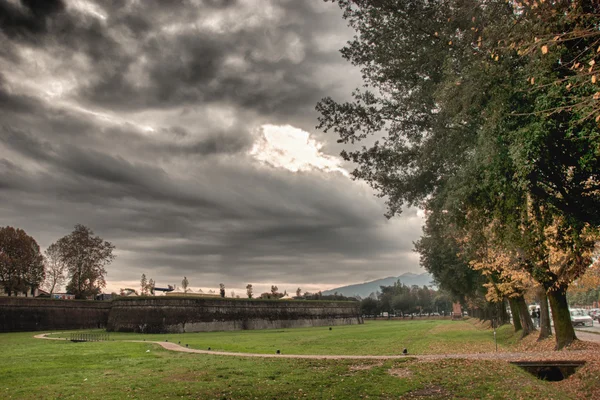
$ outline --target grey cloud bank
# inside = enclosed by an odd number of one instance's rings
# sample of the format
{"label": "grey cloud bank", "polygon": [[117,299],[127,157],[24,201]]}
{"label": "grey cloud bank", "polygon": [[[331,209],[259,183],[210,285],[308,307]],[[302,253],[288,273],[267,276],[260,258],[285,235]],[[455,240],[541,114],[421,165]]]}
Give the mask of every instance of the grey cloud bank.
{"label": "grey cloud bank", "polygon": [[[386,221],[382,204],[363,183],[351,181],[343,172],[327,170],[307,158],[303,170],[293,171],[284,164],[301,162],[304,155],[337,156],[336,138],[316,131],[315,102],[327,95],[343,99],[360,81],[360,74],[343,60],[337,51],[351,35],[335,4],[306,1],[181,1],[175,6],[159,1],[86,2],[43,2],[43,8],[28,6],[36,2],[0,1],[0,62],[0,224],[22,227],[44,247],[72,230],[74,223],[82,223],[117,246],[117,260],[108,269],[108,290],[135,285],[143,272],[160,284],[179,283],[185,274],[195,286],[218,287],[219,281],[240,289],[252,281],[259,291],[271,284],[323,288],[419,270],[417,256],[410,249],[420,233],[421,218],[411,209],[400,219]],[[285,146],[286,124],[311,134],[304,151],[288,153]],[[266,140],[262,128],[266,124],[281,126],[281,136]],[[274,147],[252,151],[260,140]]]}

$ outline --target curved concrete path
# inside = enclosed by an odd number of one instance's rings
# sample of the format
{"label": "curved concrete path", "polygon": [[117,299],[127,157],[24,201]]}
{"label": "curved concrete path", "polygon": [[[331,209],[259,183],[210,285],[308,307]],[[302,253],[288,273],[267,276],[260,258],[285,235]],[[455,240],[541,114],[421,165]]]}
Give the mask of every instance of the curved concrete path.
{"label": "curved concrete path", "polygon": [[[410,358],[426,361],[431,361],[443,359],[499,360],[508,361],[519,361],[535,359],[536,361],[545,360],[570,360],[587,358],[584,356],[589,356],[590,352],[586,350],[558,351],[544,352],[507,352],[451,354],[415,355],[411,354],[405,355],[313,355],[279,354],[241,353],[220,351],[202,350],[189,348],[170,342],[149,341],[135,340],[123,340],[122,342],[155,344],[160,346],[167,350],[188,353],[225,356],[268,358],[303,359],[312,359],[335,360],[343,359],[354,360],[388,360]],[[35,335],[34,337],[39,339],[58,340],[70,340],[65,338],[48,337],[49,333]]]}

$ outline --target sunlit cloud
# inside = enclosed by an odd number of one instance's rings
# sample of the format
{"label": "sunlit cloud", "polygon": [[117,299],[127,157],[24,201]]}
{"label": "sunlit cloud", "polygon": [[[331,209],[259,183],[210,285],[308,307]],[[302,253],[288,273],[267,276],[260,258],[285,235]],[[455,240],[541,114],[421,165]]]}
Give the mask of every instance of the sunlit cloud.
{"label": "sunlit cloud", "polygon": [[86,15],[92,16],[100,20],[104,21],[107,19],[107,15],[106,11],[102,9],[99,5],[89,1],[81,0],[69,0],[67,3],[67,7],[70,9],[76,10]]}
{"label": "sunlit cloud", "polygon": [[293,172],[314,170],[316,169],[328,172],[339,172],[346,176],[349,176],[348,172],[341,167],[342,161],[340,158],[323,153],[322,150],[323,144],[311,138],[309,133],[300,129],[287,125],[280,126],[267,124],[261,126],[258,131],[258,137],[250,153],[255,159],[263,163],[279,168],[284,168]]}

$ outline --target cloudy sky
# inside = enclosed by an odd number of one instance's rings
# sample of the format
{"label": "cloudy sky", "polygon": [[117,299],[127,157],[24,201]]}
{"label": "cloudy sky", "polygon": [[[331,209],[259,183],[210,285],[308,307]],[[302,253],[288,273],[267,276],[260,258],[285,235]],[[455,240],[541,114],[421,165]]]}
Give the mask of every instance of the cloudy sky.
{"label": "cloudy sky", "polygon": [[339,49],[353,36],[336,5],[315,0],[204,0],[171,2],[143,0],[102,1],[80,0],[61,1],[0,0],[0,224],[23,228],[44,248],[73,229],[77,222],[88,226],[97,234],[116,245],[117,260],[107,268],[108,291],[138,286],[142,272],[160,285],[179,284],[186,275],[192,288],[217,289],[220,282],[237,290],[252,282],[259,293],[274,284],[289,291],[325,289],[409,272],[422,273],[411,245],[421,232],[421,217],[410,209],[400,218],[385,220],[383,204],[365,184],[348,178],[352,166],[341,161],[335,135],[317,131],[315,104],[326,95],[343,101],[360,82],[360,73],[340,57]]}

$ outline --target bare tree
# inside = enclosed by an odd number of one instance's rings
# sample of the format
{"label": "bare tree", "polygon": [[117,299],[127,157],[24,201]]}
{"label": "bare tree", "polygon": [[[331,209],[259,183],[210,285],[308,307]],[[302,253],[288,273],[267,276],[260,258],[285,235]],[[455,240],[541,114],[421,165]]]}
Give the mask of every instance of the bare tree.
{"label": "bare tree", "polygon": [[147,295],[148,293],[148,282],[145,274],[142,274],[140,282],[141,288],[141,295]]}
{"label": "bare tree", "polygon": [[225,296],[225,285],[222,283],[219,284],[220,288],[220,295],[223,299]]}
{"label": "bare tree", "polygon": [[253,296],[253,289],[252,284],[248,284],[246,287],[247,293],[247,297],[251,299]]}
{"label": "bare tree", "polygon": [[52,243],[45,252],[45,256],[46,278],[44,282],[44,288],[51,294],[57,291],[59,291],[66,281],[68,269],[66,264],[62,261],[59,248],[57,243]]}
{"label": "bare tree", "polygon": [[155,286],[155,281],[152,279],[150,279],[147,286],[149,293],[153,295],[155,294],[154,290]]}
{"label": "bare tree", "polygon": [[299,286],[296,291],[296,297],[301,297],[301,289]]}

